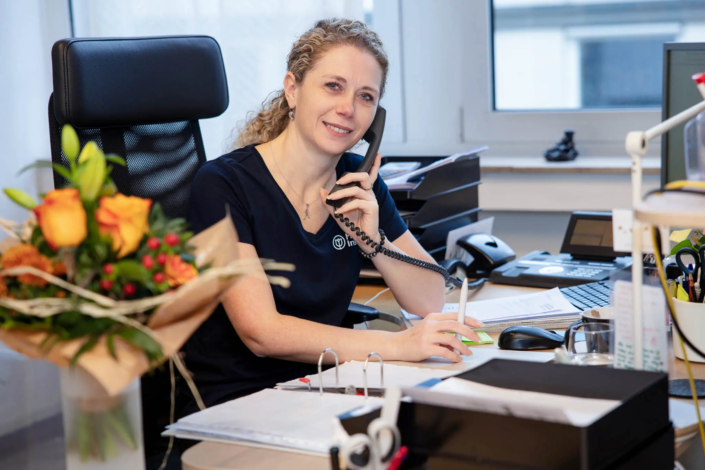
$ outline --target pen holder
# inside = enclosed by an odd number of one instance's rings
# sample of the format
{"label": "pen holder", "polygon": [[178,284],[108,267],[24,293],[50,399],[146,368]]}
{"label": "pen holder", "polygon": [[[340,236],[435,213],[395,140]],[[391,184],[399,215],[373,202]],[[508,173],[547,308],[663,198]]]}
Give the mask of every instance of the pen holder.
{"label": "pen holder", "polygon": [[[673,298],[674,307],[679,326],[687,337],[695,346],[701,350],[705,350],[705,303],[686,302]],[[673,347],[674,355],[679,359],[683,360],[683,350],[681,346],[681,340],[677,330],[674,325],[672,328],[673,338]],[[685,347],[689,361],[705,363],[705,358],[697,354],[686,344]]]}

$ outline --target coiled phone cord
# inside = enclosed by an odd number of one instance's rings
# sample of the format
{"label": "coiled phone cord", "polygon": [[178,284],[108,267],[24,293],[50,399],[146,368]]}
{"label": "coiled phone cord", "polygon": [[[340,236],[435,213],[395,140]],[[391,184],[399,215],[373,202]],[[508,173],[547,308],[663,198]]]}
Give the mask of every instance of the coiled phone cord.
{"label": "coiled phone cord", "polygon": [[[452,275],[443,267],[427,261],[415,258],[399,252],[391,250],[374,241],[358,227],[346,217],[340,213],[333,215],[349,228],[362,239],[365,243],[376,251],[394,259],[422,268],[430,270],[442,275],[444,277],[446,284],[450,283],[456,287],[462,287],[462,281]],[[467,284],[469,289],[476,289],[482,286],[486,280],[483,278]]]}

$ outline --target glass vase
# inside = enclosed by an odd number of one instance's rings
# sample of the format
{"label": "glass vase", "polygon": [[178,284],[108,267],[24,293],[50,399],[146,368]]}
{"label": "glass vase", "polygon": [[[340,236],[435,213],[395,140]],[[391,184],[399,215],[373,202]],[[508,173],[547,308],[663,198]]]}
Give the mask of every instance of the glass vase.
{"label": "glass vase", "polygon": [[138,377],[117,396],[109,396],[94,378],[79,367],[73,368],[61,368],[60,372],[66,457],[66,470],[94,470],[119,469],[144,470],[145,466],[142,434],[140,384]]}

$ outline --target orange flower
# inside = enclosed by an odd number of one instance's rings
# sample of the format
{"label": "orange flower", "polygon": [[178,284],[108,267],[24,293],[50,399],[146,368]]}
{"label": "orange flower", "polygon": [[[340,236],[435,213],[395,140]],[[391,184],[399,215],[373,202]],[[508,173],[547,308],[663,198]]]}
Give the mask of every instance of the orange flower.
{"label": "orange flower", "polygon": [[[21,266],[30,266],[51,274],[53,273],[51,261],[46,257],[40,254],[35,246],[27,244],[21,244],[10,248],[3,253],[0,263],[3,269],[8,269]],[[43,278],[30,274],[20,274],[17,279],[22,283],[28,285],[35,285],[43,288],[47,283]]]}
{"label": "orange flower", "polygon": [[87,236],[86,214],[80,199],[78,190],[74,188],[52,190],[44,197],[43,204],[34,208],[38,223],[44,237],[51,248],[56,251],[58,248],[78,246]]}
{"label": "orange flower", "polygon": [[99,224],[99,231],[103,234],[111,235],[113,250],[118,250],[118,257],[121,258],[137,249],[142,238],[149,231],[148,216],[152,201],[149,199],[145,199],[132,196],[127,196],[119,193],[112,197],[101,197],[100,206],[95,213],[95,217]]}
{"label": "orange flower", "polygon": [[166,261],[164,268],[165,276],[170,287],[178,286],[186,283],[194,278],[199,274],[196,268],[190,264],[183,261],[179,255],[168,255]]}
{"label": "orange flower", "polygon": [[0,279],[0,298],[5,297],[7,297],[8,293],[8,290],[6,285],[1,276]]}

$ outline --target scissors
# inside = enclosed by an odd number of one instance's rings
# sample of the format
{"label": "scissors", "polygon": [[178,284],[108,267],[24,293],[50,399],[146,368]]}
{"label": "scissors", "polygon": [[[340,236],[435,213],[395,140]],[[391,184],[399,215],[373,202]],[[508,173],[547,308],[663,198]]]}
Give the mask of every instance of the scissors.
{"label": "scissors", "polygon": [[396,387],[389,387],[386,392],[385,402],[380,417],[372,421],[368,427],[367,434],[356,434],[350,437],[343,443],[340,454],[347,469],[360,470],[386,470],[389,464],[401,446],[401,437],[400,432],[396,424],[399,410],[401,395],[401,390]]}
{"label": "scissors", "polygon": [[[676,262],[679,267],[684,273],[693,275],[694,282],[697,282],[701,292],[695,300],[700,303],[702,302],[705,291],[705,272],[703,268],[705,267],[705,246],[701,246],[697,251],[693,248],[686,247],[679,249],[676,255]],[[686,255],[692,256],[694,260],[692,269],[682,261],[682,256]]]}

